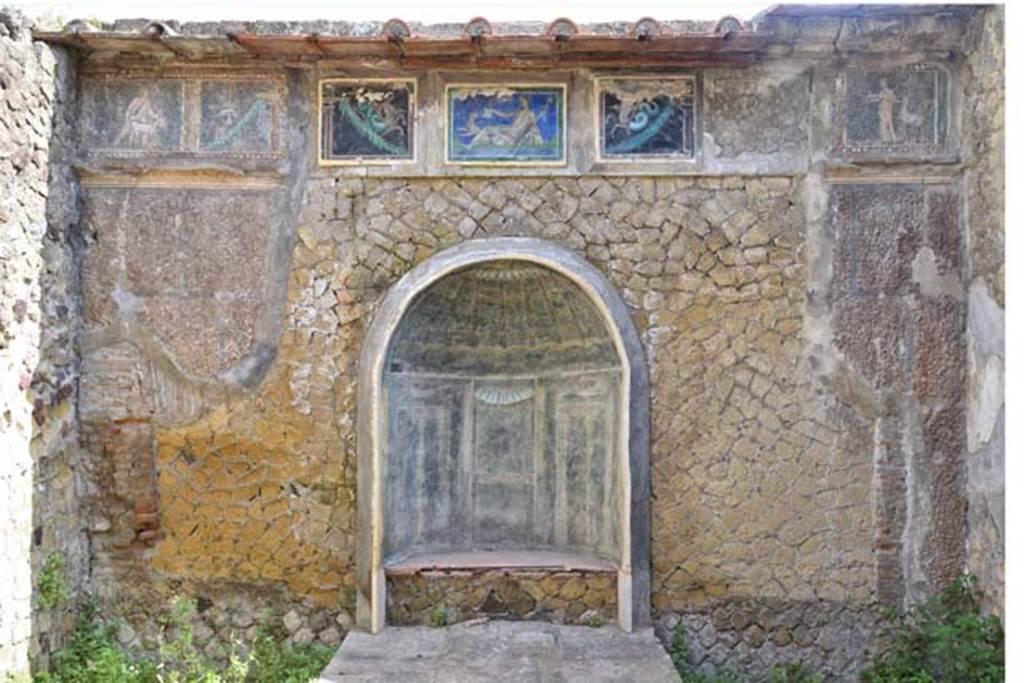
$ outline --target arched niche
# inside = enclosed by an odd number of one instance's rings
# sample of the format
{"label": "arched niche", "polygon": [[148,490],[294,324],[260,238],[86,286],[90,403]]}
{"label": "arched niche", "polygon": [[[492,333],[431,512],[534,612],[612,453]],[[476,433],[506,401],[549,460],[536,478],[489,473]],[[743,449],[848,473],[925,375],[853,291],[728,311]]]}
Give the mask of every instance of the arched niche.
{"label": "arched niche", "polygon": [[436,255],[407,273],[387,294],[374,315],[361,355],[358,400],[358,495],[357,622],[375,634],[385,626],[386,571],[412,564],[443,567],[448,557],[514,567],[577,566],[582,568],[609,567],[617,574],[619,625],[625,630],[650,624],[649,397],[647,369],[639,339],[622,298],[597,270],[568,250],[545,241],[527,238],[496,238],[466,242]]}

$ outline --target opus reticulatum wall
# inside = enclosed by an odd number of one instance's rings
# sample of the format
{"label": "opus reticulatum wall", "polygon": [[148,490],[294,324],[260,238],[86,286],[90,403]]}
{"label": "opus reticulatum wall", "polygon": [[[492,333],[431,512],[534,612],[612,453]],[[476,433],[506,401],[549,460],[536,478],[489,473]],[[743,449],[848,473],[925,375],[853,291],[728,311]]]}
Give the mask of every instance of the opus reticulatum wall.
{"label": "opus reticulatum wall", "polygon": [[[294,640],[337,643],[355,620],[358,542],[357,396],[360,354],[377,307],[403,275],[451,246],[492,236],[532,237],[568,250],[598,270],[627,304],[650,379],[650,608],[659,630],[681,622],[698,664],[754,672],[793,658],[851,680],[876,641],[880,605],[908,605],[969,568],[1002,608],[1002,218],[982,197],[1001,186],[1001,10],[986,7],[782,8],[746,24],[641,23],[537,26],[406,27],[403,23],[265,26],[121,22],[101,31],[37,32],[37,38],[77,49],[75,99],[57,100],[56,110],[75,120],[70,178],[49,165],[51,182],[81,190],[68,276],[43,281],[43,300],[67,287],[81,315],[72,387],[82,481],[71,498],[87,531],[91,590],[126,625],[118,634],[128,647],[152,646],[154,619],[177,594],[198,599],[197,640],[217,657],[230,637],[252,631],[263,608],[280,613]],[[387,577],[387,618],[394,623],[486,614],[589,622],[614,619],[617,592],[606,574],[505,571],[416,571]],[[675,133],[630,137],[639,105]],[[350,37],[383,35],[371,55],[344,56]],[[430,41],[445,41],[453,59],[428,55]],[[349,84],[361,82],[372,97],[354,98]]]}

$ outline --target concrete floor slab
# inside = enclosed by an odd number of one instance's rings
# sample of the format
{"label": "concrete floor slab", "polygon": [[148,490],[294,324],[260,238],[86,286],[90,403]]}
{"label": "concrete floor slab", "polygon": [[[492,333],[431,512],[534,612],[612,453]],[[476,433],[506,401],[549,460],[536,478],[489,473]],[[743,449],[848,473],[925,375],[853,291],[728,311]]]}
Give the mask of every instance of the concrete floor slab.
{"label": "concrete floor slab", "polygon": [[679,683],[670,659],[651,629],[644,629],[628,635],[612,625],[596,628],[535,622],[489,621],[454,625],[444,628],[418,627],[391,627],[375,637],[361,632],[350,633],[319,679],[319,683],[620,683]]}

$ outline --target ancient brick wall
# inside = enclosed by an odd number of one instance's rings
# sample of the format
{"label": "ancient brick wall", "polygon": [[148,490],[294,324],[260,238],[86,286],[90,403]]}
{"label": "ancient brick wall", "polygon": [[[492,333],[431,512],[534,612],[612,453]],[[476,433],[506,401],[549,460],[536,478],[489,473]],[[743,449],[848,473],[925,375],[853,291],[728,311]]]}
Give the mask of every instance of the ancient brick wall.
{"label": "ancient brick wall", "polygon": [[[409,167],[334,168],[316,166],[316,82],[331,69],[173,64],[134,72],[96,60],[80,69],[78,175],[82,183],[82,368],[78,418],[90,485],[82,496],[89,533],[93,589],[108,611],[131,624],[118,634],[127,646],[154,646],[156,617],[177,594],[198,597],[197,637],[210,655],[222,656],[229,637],[251,634],[261,609],[282,613],[294,640],[335,643],[352,622],[356,559],[356,377],[365,331],[382,296],[413,266],[459,242],[494,235],[533,236],[561,244],[597,267],[624,297],[641,335],[652,378],[652,604],[661,631],[681,621],[698,665],[758,671],[790,659],[851,678],[877,636],[877,606],[917,600],[970,566],[1001,587],[1001,561],[988,559],[1002,532],[988,522],[1001,494],[1001,441],[992,414],[991,364],[1003,356],[993,330],[1001,330],[1001,223],[984,209],[985,179],[1001,169],[999,129],[985,123],[999,110],[997,13],[949,13],[895,21],[829,16],[766,19],[782,56],[751,67],[700,67],[701,158],[689,165],[596,165],[583,126],[592,112],[570,113],[572,162],[565,168],[445,170],[433,150]],[[450,590],[428,577],[390,581],[391,617],[423,621],[441,599],[459,619],[495,608],[521,617],[551,608],[567,620],[612,614],[607,588],[570,580],[553,587],[489,573],[452,579]],[[256,134],[211,147],[204,123],[209,99],[256,112]],[[882,127],[878,103],[883,81],[917,94],[908,111]],[[574,108],[592,91],[592,73],[563,71]],[[131,128],[123,110],[171,122],[153,137]],[[441,74],[419,72],[424,98],[444,90]],[[968,61],[945,60],[972,36]]]}
{"label": "ancient brick wall", "polygon": [[33,593],[48,558],[56,557],[63,569],[50,573],[73,592],[80,593],[88,579],[88,543],[79,504],[82,488],[75,407],[79,369],[74,339],[80,323],[74,238],[76,190],[67,165],[66,148],[70,141],[71,71],[67,55],[31,39],[29,24],[20,14],[0,10],[0,205],[0,547],[5,562],[0,591],[0,675],[26,673],[30,659],[42,662],[73,624],[73,602],[46,607]]}

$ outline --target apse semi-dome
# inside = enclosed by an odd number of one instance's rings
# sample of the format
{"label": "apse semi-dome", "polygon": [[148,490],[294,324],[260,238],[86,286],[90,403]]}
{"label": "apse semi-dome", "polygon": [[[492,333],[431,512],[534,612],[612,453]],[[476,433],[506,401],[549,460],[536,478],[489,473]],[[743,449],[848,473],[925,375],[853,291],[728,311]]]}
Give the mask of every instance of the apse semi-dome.
{"label": "apse semi-dome", "polygon": [[616,366],[618,358],[604,321],[582,290],[567,277],[529,261],[499,260],[469,267],[447,276],[418,295],[410,307],[392,341],[386,368],[391,372],[449,372],[480,375],[536,373]]}

